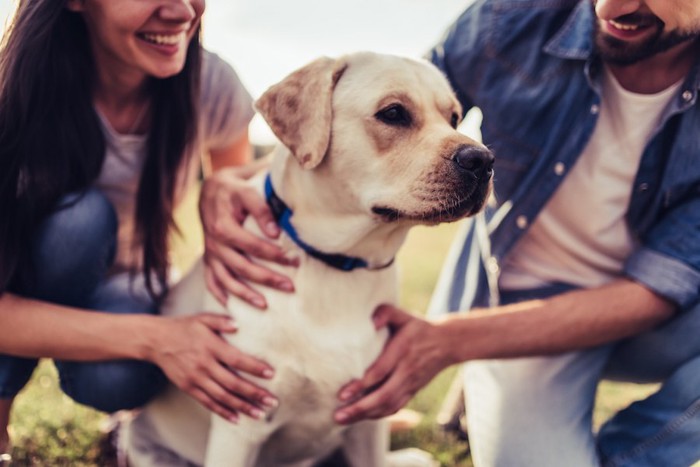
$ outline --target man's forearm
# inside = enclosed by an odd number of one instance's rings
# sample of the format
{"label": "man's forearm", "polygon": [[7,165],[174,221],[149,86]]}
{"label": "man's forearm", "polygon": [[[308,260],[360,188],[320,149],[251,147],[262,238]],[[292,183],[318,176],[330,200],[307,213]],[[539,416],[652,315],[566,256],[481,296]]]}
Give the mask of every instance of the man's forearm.
{"label": "man's forearm", "polygon": [[476,359],[505,358],[553,354],[600,345],[637,334],[652,328],[673,315],[675,307],[672,303],[660,297],[641,285],[628,280],[620,280],[599,288],[573,291],[546,299],[528,301],[487,310],[476,310],[449,316],[439,324],[446,341],[446,348],[454,350],[450,360],[461,362]]}

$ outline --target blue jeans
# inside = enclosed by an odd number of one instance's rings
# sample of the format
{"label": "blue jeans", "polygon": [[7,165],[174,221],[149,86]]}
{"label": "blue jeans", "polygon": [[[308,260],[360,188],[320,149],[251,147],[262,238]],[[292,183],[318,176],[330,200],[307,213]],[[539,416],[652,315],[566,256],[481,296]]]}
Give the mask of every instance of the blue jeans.
{"label": "blue jeans", "polygon": [[[700,303],[653,330],[615,344],[552,356],[468,362],[464,372],[470,445],[476,466],[554,466],[657,467],[687,467],[700,459],[700,322]],[[592,431],[591,419],[597,386],[601,378],[632,382],[661,382],[659,389],[646,399],[634,403],[617,413],[601,427],[597,434]],[[501,295],[503,304],[560,293],[569,287],[563,285],[535,291],[507,292]]]}
{"label": "blue jeans", "polygon": [[[69,195],[60,200],[57,208],[40,226],[33,241],[31,256],[34,264],[35,278],[30,290],[16,291],[24,296],[67,306],[112,313],[158,313],[156,308],[146,292],[142,282],[124,275],[105,277],[113,261],[116,247],[117,217],[111,204],[98,190],[92,189],[78,195]],[[55,361],[63,391],[77,402],[107,412],[133,408],[143,405],[164,386],[166,379],[157,366],[145,362],[130,360],[90,362]],[[0,355],[0,398],[13,398],[28,381],[37,363],[36,359]]]}

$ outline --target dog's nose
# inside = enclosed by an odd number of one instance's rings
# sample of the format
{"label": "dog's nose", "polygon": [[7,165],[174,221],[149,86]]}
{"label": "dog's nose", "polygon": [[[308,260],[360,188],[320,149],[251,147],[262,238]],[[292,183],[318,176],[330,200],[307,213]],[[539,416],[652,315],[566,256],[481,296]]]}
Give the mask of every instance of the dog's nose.
{"label": "dog's nose", "polygon": [[474,146],[461,146],[452,157],[452,161],[459,167],[461,171],[471,174],[476,178],[482,178],[485,176],[490,176],[493,168],[494,158],[493,154],[486,148]]}

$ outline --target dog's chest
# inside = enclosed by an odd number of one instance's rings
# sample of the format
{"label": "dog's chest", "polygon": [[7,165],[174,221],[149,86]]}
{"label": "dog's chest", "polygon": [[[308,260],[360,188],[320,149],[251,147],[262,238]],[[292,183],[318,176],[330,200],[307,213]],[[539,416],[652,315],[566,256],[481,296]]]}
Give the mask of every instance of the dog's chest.
{"label": "dog's chest", "polygon": [[230,336],[231,342],[243,351],[262,358],[275,368],[275,377],[269,382],[262,381],[281,401],[295,407],[309,407],[318,410],[321,403],[331,411],[337,404],[337,393],[340,387],[361,375],[380,353],[386,338],[385,330],[376,330],[371,319],[374,309],[381,303],[394,302],[396,291],[395,270],[346,272],[331,270],[325,266],[311,263],[302,265],[293,277],[297,292],[290,294],[270,290],[264,292],[269,304],[268,310],[262,312],[241,302],[229,303],[229,309],[241,331]]}
{"label": "dog's chest", "polygon": [[375,329],[370,316],[377,305],[387,301],[392,292],[392,286],[388,283],[385,290],[375,290],[357,282],[353,288],[334,287],[333,283],[326,281],[316,282],[311,291],[302,281],[296,280],[296,294],[266,293],[270,309],[263,312],[240,303],[229,308],[241,331],[230,337],[231,342],[243,351],[263,358],[275,368],[277,374],[272,383],[277,394],[284,392],[294,395],[313,391],[315,386],[321,392],[335,392],[340,386],[361,375],[379,353],[386,337],[384,333]]}

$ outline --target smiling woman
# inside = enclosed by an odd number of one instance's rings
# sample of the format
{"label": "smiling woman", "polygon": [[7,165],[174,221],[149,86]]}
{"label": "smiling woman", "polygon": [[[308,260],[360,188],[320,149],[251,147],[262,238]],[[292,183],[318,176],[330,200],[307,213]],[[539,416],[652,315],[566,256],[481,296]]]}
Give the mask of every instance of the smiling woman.
{"label": "smiling woman", "polygon": [[[200,46],[200,22],[204,9],[204,0],[67,0],[20,0],[0,49],[0,262],[0,433],[0,455],[8,449],[7,422],[13,399],[29,378],[39,357],[55,358],[64,392],[79,402],[108,412],[142,405],[162,388],[167,377],[209,408],[226,417],[254,411],[254,405],[268,395],[229,369],[263,377],[271,368],[223,343],[218,334],[234,330],[228,318],[204,314],[182,319],[156,317],[161,299],[169,287],[169,237],[174,225],[173,211],[197,179],[202,155],[210,159],[209,167],[220,168],[243,163],[250,157],[246,129],[252,113],[251,98],[230,66]],[[205,207],[201,215],[215,218],[226,205]],[[216,189],[225,195],[228,185],[219,181]]]}
{"label": "smiling woman", "polygon": [[81,13],[89,32],[94,57],[98,71],[109,76],[112,71],[122,74],[131,73],[134,81],[138,82],[149,76],[164,78],[172,76],[180,72],[184,67],[189,43],[199,27],[199,21],[204,10],[204,0],[196,0],[189,2],[166,2],[159,6],[156,2],[146,2],[95,0],[87,2],[83,0],[69,0],[65,6],[71,11]]}

